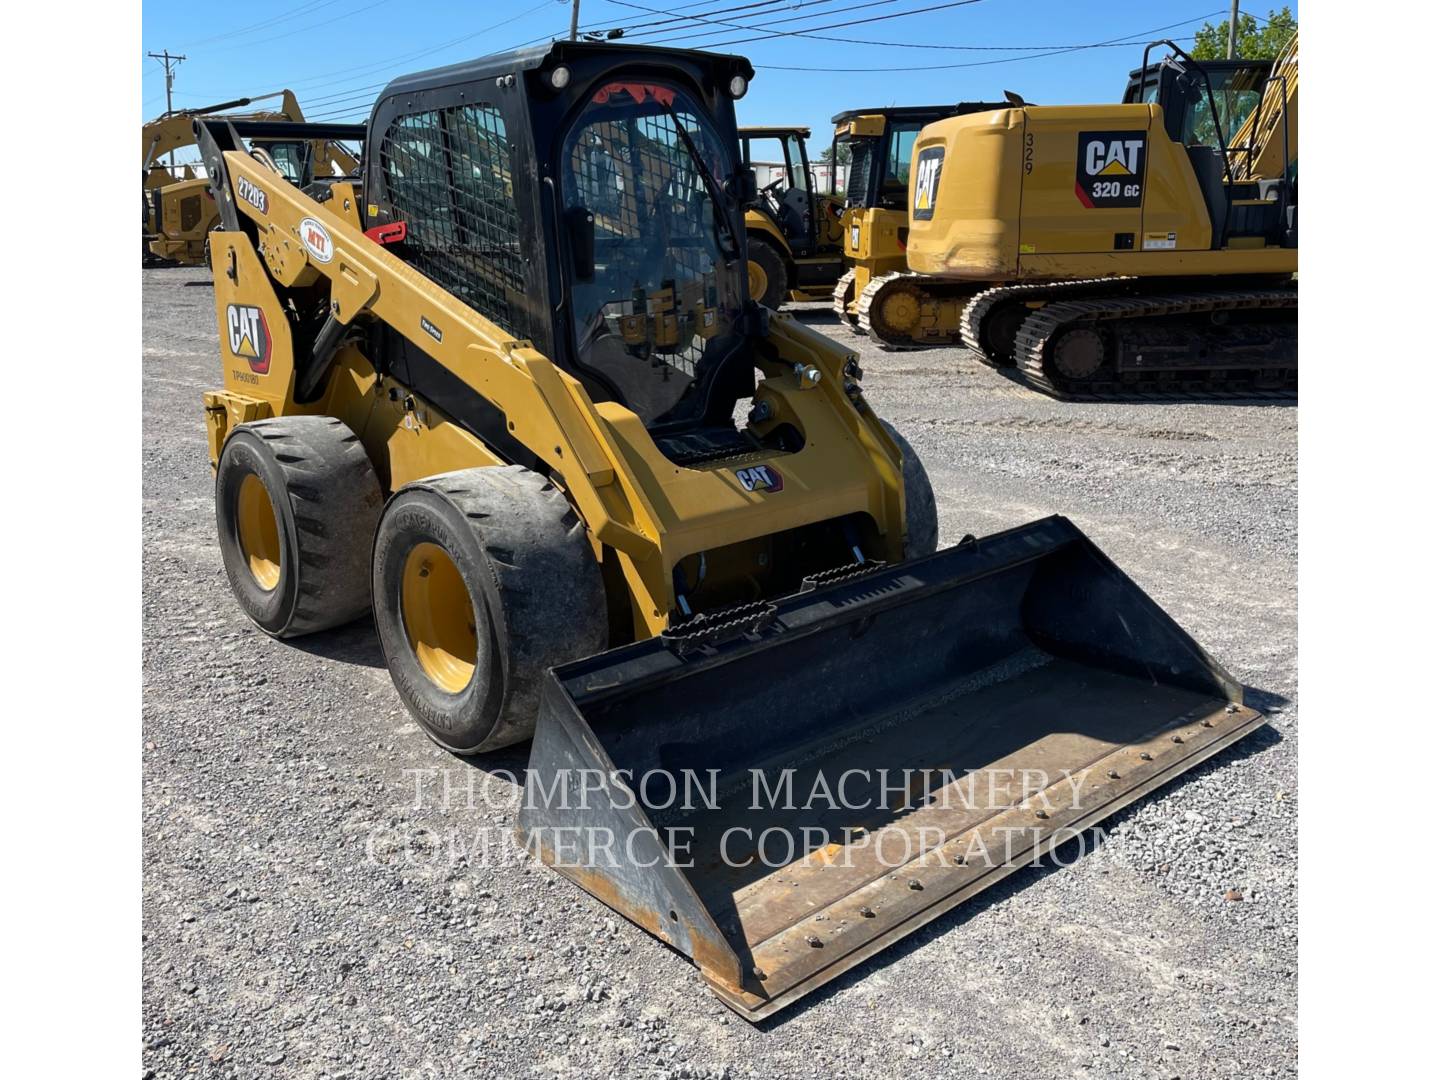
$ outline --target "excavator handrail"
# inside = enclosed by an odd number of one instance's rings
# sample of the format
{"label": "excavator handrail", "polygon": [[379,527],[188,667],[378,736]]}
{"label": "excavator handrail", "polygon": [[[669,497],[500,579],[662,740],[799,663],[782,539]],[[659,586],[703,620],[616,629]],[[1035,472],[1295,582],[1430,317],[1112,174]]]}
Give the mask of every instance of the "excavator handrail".
{"label": "excavator handrail", "polygon": [[[1177,44],[1169,39],[1159,39],[1148,44],[1142,56],[1141,77],[1142,93],[1144,85],[1144,74],[1148,69],[1148,59],[1151,49],[1158,45],[1168,46],[1172,51],[1172,56],[1178,56],[1200,73],[1204,80],[1217,140],[1221,138],[1223,130],[1213,90],[1213,85],[1205,68]],[[1220,237],[1224,237],[1229,231],[1231,204],[1231,193],[1235,180],[1228,153],[1224,151],[1222,142],[1221,159],[1225,174],[1226,188],[1225,212],[1221,222]],[[1157,94],[1159,83],[1158,68],[1157,64]]]}

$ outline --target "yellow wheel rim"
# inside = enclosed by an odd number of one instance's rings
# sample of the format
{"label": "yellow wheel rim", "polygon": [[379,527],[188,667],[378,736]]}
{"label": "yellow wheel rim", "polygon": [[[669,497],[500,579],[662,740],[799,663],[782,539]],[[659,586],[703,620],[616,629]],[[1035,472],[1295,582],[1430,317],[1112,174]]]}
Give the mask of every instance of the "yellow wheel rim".
{"label": "yellow wheel rim", "polygon": [[238,495],[236,512],[240,547],[251,574],[261,589],[271,592],[279,582],[281,553],[277,521],[269,495],[264,484],[257,475],[250,473],[243,478]]}
{"label": "yellow wheel rim", "polygon": [[401,591],[402,615],[408,640],[421,669],[435,684],[448,693],[458,693],[468,685],[475,671],[478,649],[475,611],[459,570],[442,547],[429,542],[418,544],[408,555],[402,574]]}
{"label": "yellow wheel rim", "polygon": [[901,291],[892,297],[884,301],[882,317],[887,324],[901,330],[908,331],[913,330],[920,320],[920,306],[916,297],[907,291]]}
{"label": "yellow wheel rim", "polygon": [[768,276],[763,268],[756,262],[752,260],[747,261],[749,293],[752,300],[759,302],[763,300],[768,286]]}

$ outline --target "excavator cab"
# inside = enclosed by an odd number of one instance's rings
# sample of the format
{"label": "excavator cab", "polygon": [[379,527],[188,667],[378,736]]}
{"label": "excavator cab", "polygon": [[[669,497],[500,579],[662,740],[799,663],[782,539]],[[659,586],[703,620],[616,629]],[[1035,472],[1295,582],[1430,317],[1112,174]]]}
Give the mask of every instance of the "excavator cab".
{"label": "excavator cab", "polygon": [[[1298,238],[1295,219],[1294,160],[1289,142],[1295,131],[1293,118],[1288,115],[1295,86],[1286,85],[1291,78],[1274,61],[1249,59],[1195,60],[1170,41],[1159,41],[1147,47],[1142,67],[1131,72],[1123,98],[1123,104],[1158,104],[1166,134],[1185,150],[1204,198],[1212,229],[1211,249],[1219,250],[1233,241],[1297,246]],[[1254,139],[1241,136],[1254,125],[1249,122],[1268,98],[1279,102],[1284,172],[1265,177],[1246,175],[1255,157]],[[1156,46],[1167,48],[1167,55],[1152,65],[1148,59]]]}

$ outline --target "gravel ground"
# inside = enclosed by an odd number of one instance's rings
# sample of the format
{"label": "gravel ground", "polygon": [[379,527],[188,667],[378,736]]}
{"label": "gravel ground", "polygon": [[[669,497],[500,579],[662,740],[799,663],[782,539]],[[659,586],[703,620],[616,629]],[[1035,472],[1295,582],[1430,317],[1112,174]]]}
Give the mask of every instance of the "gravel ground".
{"label": "gravel ground", "polygon": [[202,271],[153,270],[144,280],[144,1069],[154,1077],[415,1077],[553,1075],[648,1077],[926,1077],[972,1072],[989,1076],[1185,1077],[1290,1075],[1296,1070],[1296,413],[1293,407],[1197,404],[1067,405],[1027,392],[956,349],[887,355],[834,326],[824,310],[802,310],[804,320],[860,349],[870,402],[905,433],[929,466],[940,508],[942,544],[1061,512],[1074,520],[1244,683],[1273,725],[1111,820],[1108,840],[1065,867],[1026,868],[757,1029],[728,1013],[685,960],[514,849],[509,833],[524,747],[467,766],[432,747],[400,706],[367,623],[285,645],[253,629],[230,598],[216,543],[200,393],[219,382],[212,292]]}

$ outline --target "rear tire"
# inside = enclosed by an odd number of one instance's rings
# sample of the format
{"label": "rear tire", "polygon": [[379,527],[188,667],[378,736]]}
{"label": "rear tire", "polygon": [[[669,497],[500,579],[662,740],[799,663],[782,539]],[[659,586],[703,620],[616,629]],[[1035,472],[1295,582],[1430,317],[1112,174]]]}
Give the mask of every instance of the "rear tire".
{"label": "rear tire", "polygon": [[394,494],[376,532],[372,569],[375,620],[392,679],[403,701],[431,739],[459,755],[485,752],[528,739],[533,735],[544,677],[550,667],[600,651],[608,644],[608,619],[602,575],[583,525],[561,492],[543,476],[517,465],[462,470],[413,483]]}
{"label": "rear tire", "polygon": [[357,437],[338,419],[319,416],[288,416],[239,425],[226,441],[216,470],[216,515],[222,559],[233,591],[242,609],[263,631],[279,638],[290,638],[344,624],[362,616],[369,607],[368,561],[370,545],[383,501],[374,469]]}
{"label": "rear tire", "polygon": [[766,307],[777,311],[788,297],[788,272],[784,257],[771,242],[752,235],[748,238],[749,275],[751,280],[752,299]]}
{"label": "rear tire", "polygon": [[899,446],[903,455],[902,471],[905,501],[906,533],[905,558],[910,559],[933,554],[938,548],[938,517],[935,497],[925,466],[908,441],[888,421],[880,420],[881,424]]}

